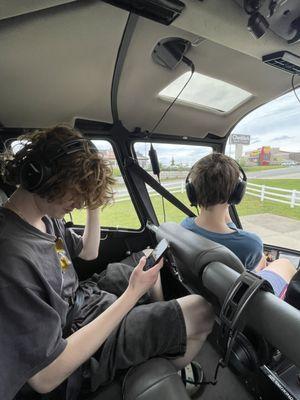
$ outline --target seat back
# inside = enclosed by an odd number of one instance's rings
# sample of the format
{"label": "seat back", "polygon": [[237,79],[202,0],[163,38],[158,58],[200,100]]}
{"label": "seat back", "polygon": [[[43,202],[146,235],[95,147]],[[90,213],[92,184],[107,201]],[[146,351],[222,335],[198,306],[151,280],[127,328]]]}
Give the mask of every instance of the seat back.
{"label": "seat back", "polygon": [[168,240],[175,258],[178,271],[183,281],[192,292],[200,294],[204,294],[205,290],[202,284],[202,275],[203,271],[208,264],[212,262],[219,262],[224,264],[236,271],[240,273],[244,272],[245,268],[239,258],[230,250],[221,244],[214,242],[184,228],[179,224],[172,222],[168,222],[162,224],[155,229],[156,236],[159,241],[163,238]]}

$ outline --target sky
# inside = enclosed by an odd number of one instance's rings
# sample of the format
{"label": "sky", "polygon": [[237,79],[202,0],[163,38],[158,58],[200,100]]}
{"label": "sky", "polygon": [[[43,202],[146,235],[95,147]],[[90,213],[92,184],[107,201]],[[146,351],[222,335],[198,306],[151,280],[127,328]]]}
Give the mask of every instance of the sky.
{"label": "sky", "polygon": [[[250,135],[250,145],[243,146],[243,152],[255,149],[264,146],[278,147],[282,150],[294,152],[300,152],[300,103],[295,96],[294,92],[291,92],[255,110],[249,114],[239,122],[232,132],[234,134],[239,134]],[[173,156],[177,163],[181,163],[191,165],[196,161],[210,152],[210,149],[191,146],[163,144],[154,144],[158,154],[160,162],[166,165],[170,164]],[[144,155],[148,155],[149,145],[141,144],[136,144],[135,149]],[[226,153],[233,156],[235,150],[235,146],[228,143]],[[107,143],[100,146],[100,143],[94,142],[100,148],[108,148]],[[300,89],[297,93],[300,99]]]}
{"label": "sky", "polygon": [[[295,152],[300,150],[300,103],[293,92],[291,92],[259,108],[251,113],[238,123],[232,133],[239,134],[246,134],[251,136],[249,146],[244,146],[244,150],[250,150],[258,148],[264,145],[274,147],[278,147],[282,150]],[[297,94],[299,98],[300,92],[298,89]]]}
{"label": "sky", "polygon": [[[191,166],[199,159],[208,154],[212,152],[210,147],[189,146],[170,144],[165,144],[155,143],[154,146],[157,152],[158,158],[161,163],[165,165],[170,165],[173,157],[176,164],[181,164]],[[145,144],[136,144],[135,147],[136,151],[138,151],[143,155],[148,155],[149,145],[145,148]]]}

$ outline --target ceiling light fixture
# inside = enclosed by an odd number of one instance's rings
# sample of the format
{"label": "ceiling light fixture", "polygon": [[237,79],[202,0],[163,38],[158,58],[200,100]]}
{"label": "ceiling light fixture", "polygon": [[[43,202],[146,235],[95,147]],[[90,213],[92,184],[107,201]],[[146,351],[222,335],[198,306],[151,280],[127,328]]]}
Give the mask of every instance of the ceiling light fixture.
{"label": "ceiling light fixture", "polygon": [[291,74],[296,74],[300,75],[300,57],[297,55],[287,51],[281,51],[269,54],[262,57],[262,61],[267,64],[285,71]]}

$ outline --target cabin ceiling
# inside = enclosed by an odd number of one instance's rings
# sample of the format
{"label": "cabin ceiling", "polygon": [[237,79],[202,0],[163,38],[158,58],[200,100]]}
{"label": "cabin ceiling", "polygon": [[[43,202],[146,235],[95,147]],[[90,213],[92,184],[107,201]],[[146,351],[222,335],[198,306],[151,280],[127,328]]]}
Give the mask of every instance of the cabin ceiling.
{"label": "cabin ceiling", "polygon": [[[24,1],[10,0],[3,1],[0,16],[0,48],[1,52],[0,73],[1,81],[0,104],[0,121],[6,127],[47,127],[59,123],[71,123],[77,117],[112,123],[111,98],[111,88],[116,60],[129,13],[125,11],[100,1],[67,1],[51,0]],[[198,137],[204,137],[209,133],[223,137],[245,115],[259,106],[291,90],[291,75],[266,65],[260,61],[263,55],[280,50],[288,50],[300,56],[300,44],[289,45],[270,31],[257,41],[247,30],[247,16],[234,0],[183,0],[187,8],[169,27],[139,16],[130,42],[120,77],[116,103],[119,117],[125,127],[130,130],[139,127],[143,130],[151,130],[170,103],[158,98],[158,93],[171,82],[189,69],[183,62],[174,70],[168,70],[154,63],[151,57],[152,50],[160,39],[168,37],[181,37],[192,42],[199,38],[203,38],[199,46],[192,47],[186,55],[194,62],[196,71],[225,81],[253,93],[252,98],[230,113],[225,113],[175,104],[157,130],[161,133]]]}

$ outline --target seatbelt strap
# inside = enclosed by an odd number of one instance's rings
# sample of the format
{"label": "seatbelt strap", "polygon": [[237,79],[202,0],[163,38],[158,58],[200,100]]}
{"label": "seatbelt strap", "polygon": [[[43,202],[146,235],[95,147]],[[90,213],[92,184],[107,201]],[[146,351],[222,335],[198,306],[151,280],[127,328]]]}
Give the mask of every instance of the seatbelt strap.
{"label": "seatbelt strap", "polygon": [[166,189],[154,178],[146,171],[136,163],[131,163],[126,167],[131,169],[135,174],[140,176],[143,180],[146,183],[162,196],[176,207],[182,211],[184,213],[190,217],[195,217],[196,215],[187,207],[171,193]]}
{"label": "seatbelt strap", "polygon": [[74,319],[80,310],[84,301],[84,294],[83,290],[79,287],[76,291],[73,305],[70,308],[67,315],[66,320],[66,324],[63,330],[63,337],[68,337],[72,332],[71,330]]}

